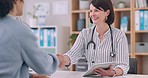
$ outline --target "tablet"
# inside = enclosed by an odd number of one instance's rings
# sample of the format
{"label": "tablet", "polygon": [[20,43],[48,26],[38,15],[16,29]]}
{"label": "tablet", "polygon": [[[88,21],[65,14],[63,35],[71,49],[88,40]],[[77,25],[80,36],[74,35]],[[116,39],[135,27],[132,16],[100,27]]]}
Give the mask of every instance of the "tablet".
{"label": "tablet", "polygon": [[[93,66],[84,73],[83,77],[93,76],[97,75],[93,73],[93,70],[99,67],[106,69],[109,68],[110,65],[115,65],[115,63],[113,62],[109,62],[105,63],[97,64]],[[98,74],[97,76],[99,76]]]}

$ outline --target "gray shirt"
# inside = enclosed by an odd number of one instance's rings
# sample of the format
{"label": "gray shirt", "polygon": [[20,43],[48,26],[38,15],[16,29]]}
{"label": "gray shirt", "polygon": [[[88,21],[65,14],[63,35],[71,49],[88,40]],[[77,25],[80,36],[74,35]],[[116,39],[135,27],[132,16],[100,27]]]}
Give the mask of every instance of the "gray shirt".
{"label": "gray shirt", "polygon": [[111,41],[111,37],[110,30],[109,30],[103,35],[103,39],[100,43],[100,40],[98,36],[99,36],[99,34],[96,30],[96,28],[93,35],[93,40],[96,45],[96,49],[92,49],[94,48],[94,46],[91,42],[91,45],[90,43],[87,50],[87,46],[88,42],[90,42],[92,36],[92,32],[94,27],[91,28],[83,29],[78,36],[73,46],[65,55],[68,55],[71,60],[71,63],[75,64],[80,59],[82,55],[85,55],[87,60],[88,65],[88,69],[89,68],[96,64],[101,63],[115,62],[116,64],[116,66],[114,68],[118,67],[122,69],[123,70],[123,74],[127,74],[127,73],[129,69],[129,55],[127,39],[125,33],[118,29],[112,27],[113,37],[113,50],[115,51],[116,55],[116,57],[111,57],[110,54],[112,50]]}
{"label": "gray shirt", "polygon": [[59,63],[56,56],[52,55],[48,55],[43,52],[39,47],[37,43],[37,38],[26,24],[21,22],[14,19],[10,16],[7,16],[7,17],[0,19],[0,78],[29,78],[29,69],[28,67],[32,68],[33,70],[39,74],[45,75],[49,75],[55,72],[58,66],[58,62]]}

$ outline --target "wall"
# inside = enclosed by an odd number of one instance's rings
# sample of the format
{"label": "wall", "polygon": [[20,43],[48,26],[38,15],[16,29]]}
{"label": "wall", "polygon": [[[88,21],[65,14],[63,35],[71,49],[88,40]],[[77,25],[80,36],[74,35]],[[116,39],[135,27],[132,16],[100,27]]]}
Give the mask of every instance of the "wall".
{"label": "wall", "polygon": [[[59,45],[65,46],[61,48],[63,49],[60,48],[61,52],[62,53],[63,53],[69,50],[69,45],[66,43],[69,41],[70,31],[70,8],[68,7],[68,14],[66,15],[53,15],[52,12],[52,2],[55,1],[68,1],[68,6],[71,6],[69,4],[69,0],[25,0],[24,9],[23,18],[22,16],[23,20],[25,20],[28,24],[28,20],[30,16],[29,17],[28,12],[33,12],[33,6],[35,3],[39,3],[44,2],[49,3],[49,10],[50,8],[49,12],[50,12],[48,16],[46,18],[46,24],[48,25],[52,25],[63,26],[60,28],[63,28],[61,32],[60,30],[61,34],[59,38],[63,38],[64,35],[64,38],[60,43]],[[66,31],[66,33],[62,33],[64,32]]]}
{"label": "wall", "polygon": [[[68,7],[68,13],[67,15],[57,15],[59,16],[55,15],[52,15],[52,2],[57,1],[68,1],[68,4],[69,4],[69,1],[70,0],[25,0],[25,5],[23,6],[25,6],[24,10],[24,14],[25,14],[24,18],[27,22],[28,18],[28,14],[27,13],[33,10],[33,7],[32,6],[36,3],[40,2],[44,2],[49,3],[50,13],[47,17],[47,21],[46,19],[47,24],[51,24],[63,26],[70,26],[70,7]],[[69,6],[70,6],[70,5],[67,5]]]}

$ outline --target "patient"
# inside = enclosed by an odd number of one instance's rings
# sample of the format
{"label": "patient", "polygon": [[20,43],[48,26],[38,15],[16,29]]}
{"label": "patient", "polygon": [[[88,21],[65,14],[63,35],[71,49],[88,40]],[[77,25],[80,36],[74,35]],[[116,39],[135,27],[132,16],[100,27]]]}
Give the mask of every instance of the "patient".
{"label": "patient", "polygon": [[[14,16],[21,16],[23,12],[23,10],[24,0],[0,0],[0,39],[1,37],[0,44],[0,78],[50,78],[47,76],[50,76],[52,74],[57,70],[59,62],[56,56],[50,54],[48,55],[43,52],[40,48],[36,42],[37,39],[31,30],[27,25],[22,22],[15,19]],[[29,74],[29,67],[31,68],[40,75],[34,74]]]}

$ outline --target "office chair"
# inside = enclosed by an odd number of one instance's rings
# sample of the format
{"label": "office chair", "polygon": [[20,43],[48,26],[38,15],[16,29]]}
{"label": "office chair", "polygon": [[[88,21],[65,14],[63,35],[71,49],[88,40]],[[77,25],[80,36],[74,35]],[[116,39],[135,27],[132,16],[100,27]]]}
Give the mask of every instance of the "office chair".
{"label": "office chair", "polygon": [[129,62],[130,68],[128,72],[128,74],[137,74],[138,61],[136,58],[129,58]]}

